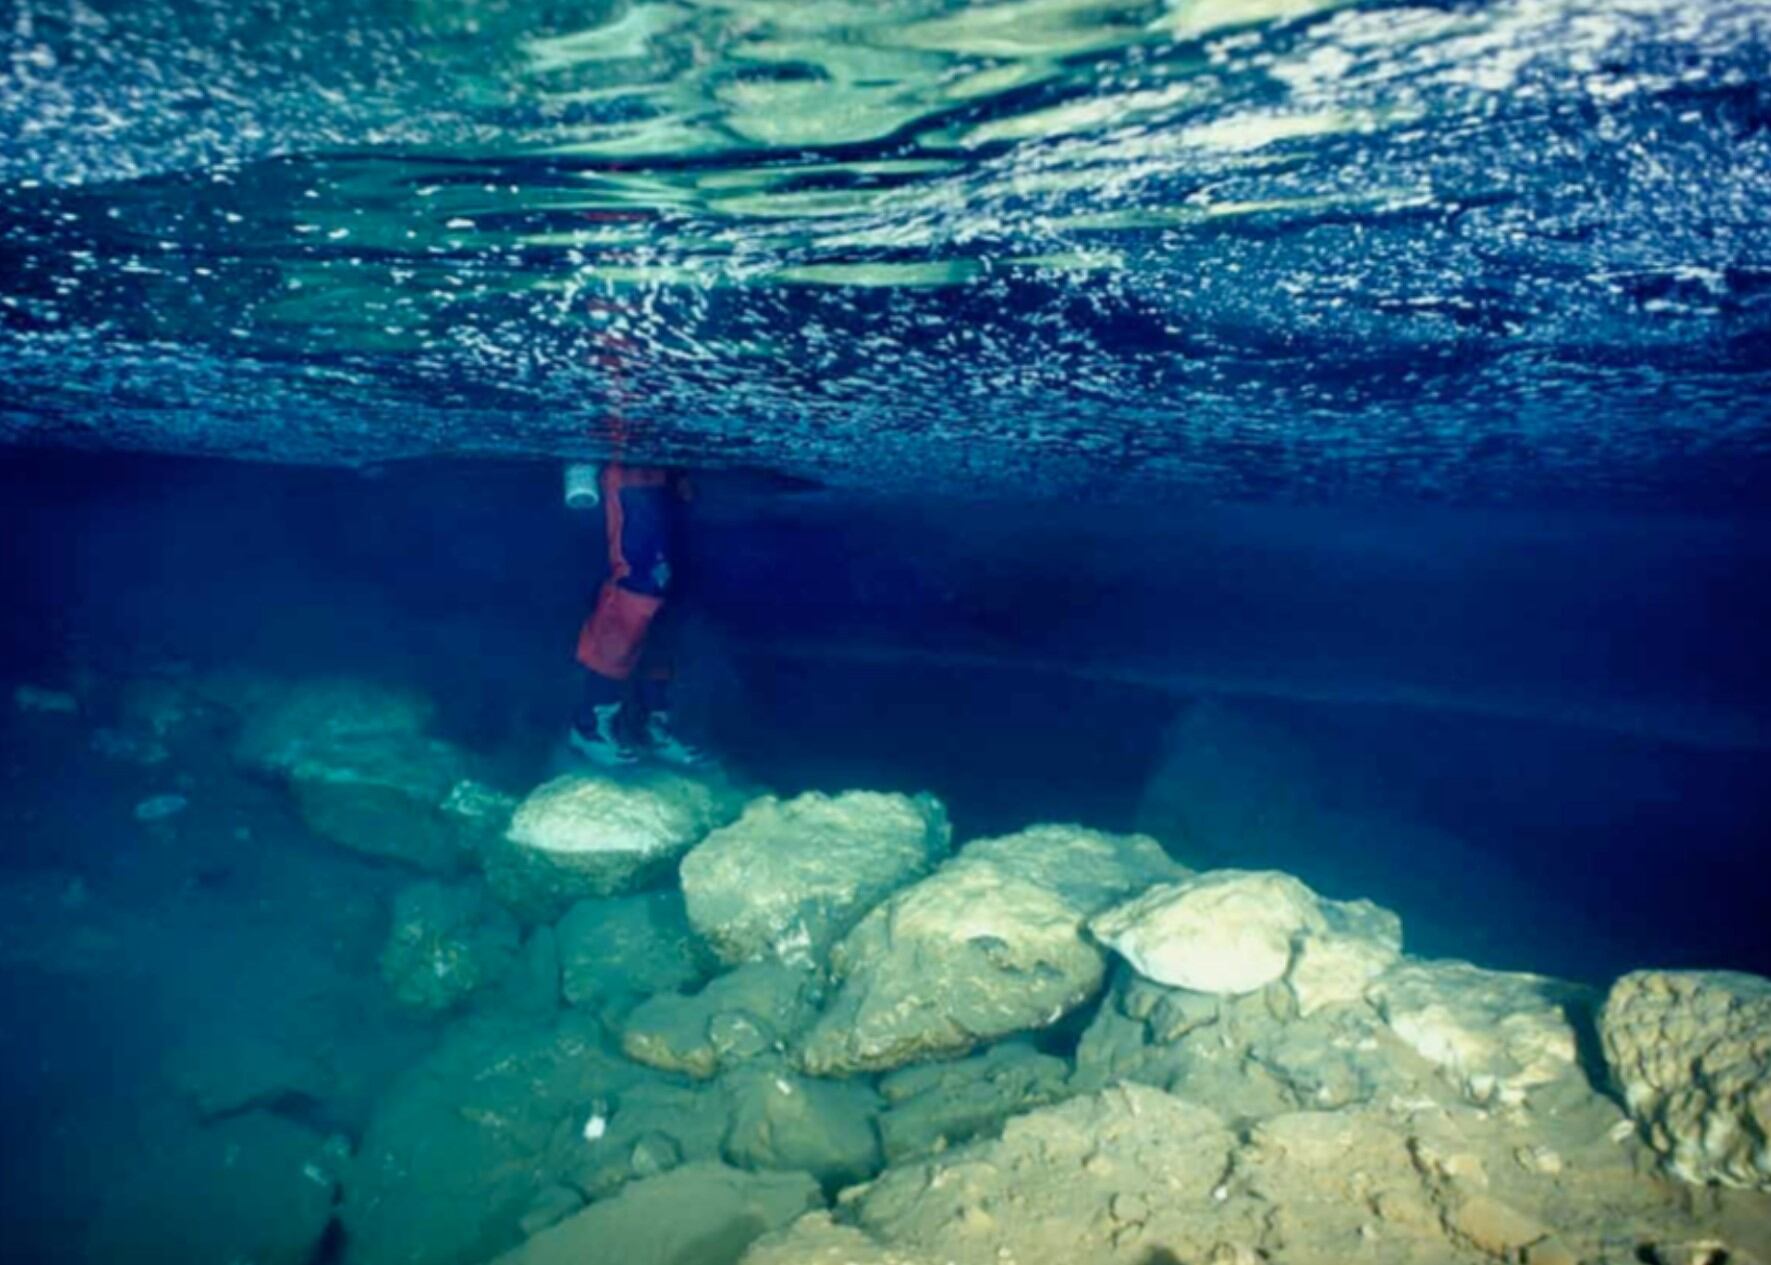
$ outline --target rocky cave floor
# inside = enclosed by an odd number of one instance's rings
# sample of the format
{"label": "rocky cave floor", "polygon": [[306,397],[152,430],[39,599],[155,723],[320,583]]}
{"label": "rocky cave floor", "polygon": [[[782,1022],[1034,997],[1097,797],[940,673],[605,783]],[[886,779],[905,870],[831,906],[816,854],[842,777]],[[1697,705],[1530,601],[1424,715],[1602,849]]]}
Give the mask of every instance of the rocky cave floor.
{"label": "rocky cave floor", "polygon": [[433,735],[426,700],[362,682],[168,672],[9,684],[0,726],[0,963],[8,1141],[3,1240],[7,1259],[383,1265],[793,1265],[1332,1262],[1771,1263],[1771,982],[1727,972],[1636,972],[1606,988],[1407,955],[1398,916],[1367,901],[1330,901],[1278,871],[1195,870],[1151,839],[1048,824],[990,840],[956,839],[938,801],[883,789],[781,799],[716,774],[565,775],[537,787],[503,785],[475,756]]}

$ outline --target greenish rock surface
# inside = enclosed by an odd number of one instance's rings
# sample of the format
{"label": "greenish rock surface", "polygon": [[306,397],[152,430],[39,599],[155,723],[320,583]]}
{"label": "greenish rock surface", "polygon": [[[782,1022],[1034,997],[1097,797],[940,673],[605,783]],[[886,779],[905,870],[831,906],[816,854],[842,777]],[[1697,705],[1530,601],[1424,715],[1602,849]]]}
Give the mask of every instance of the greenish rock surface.
{"label": "greenish rock surface", "polygon": [[239,690],[246,718],[235,746],[235,760],[246,768],[284,781],[304,822],[317,835],[358,852],[443,875],[468,867],[481,844],[500,833],[513,801],[471,779],[472,763],[458,748],[425,732],[432,710],[427,701],[409,694],[342,679],[291,684],[263,683]]}
{"label": "greenish rock surface", "polygon": [[1612,986],[1600,1016],[1600,1034],[1609,1070],[1632,1115],[1670,1173],[1686,1181],[1771,1191],[1771,1008],[1771,980],[1735,971],[1638,971],[1624,976]]}
{"label": "greenish rock surface", "polygon": [[742,793],[718,776],[706,780],[662,770],[645,770],[621,779],[575,774],[561,776],[535,789],[516,807],[503,838],[482,851],[486,878],[502,900],[526,922],[554,922],[577,900],[621,894],[663,880],[681,855],[711,831],[736,817],[742,806]]}
{"label": "greenish rock surface", "polygon": [[631,1181],[669,1171],[682,1164],[717,1160],[730,1122],[729,1100],[707,1084],[687,1084],[648,1073],[644,1078],[590,1104],[574,1129],[561,1133],[554,1160],[561,1180],[593,1199],[604,1198]]}
{"label": "greenish rock surface", "polygon": [[1040,826],[1020,834],[971,844],[932,875],[899,892],[868,914],[832,952],[832,969],[840,987],[800,1049],[804,1068],[817,1076],[889,1069],[926,1058],[957,1054],[1014,1032],[1048,1026],[1096,993],[1106,972],[1106,956],[1083,932],[1089,916],[1149,884],[1186,873],[1147,837],[1110,835],[1072,826]]}
{"label": "greenish rock surface", "polygon": [[481,885],[427,881],[407,886],[395,895],[388,938],[380,957],[381,972],[399,1003],[421,1010],[444,1011],[497,984],[518,957],[519,931],[514,919],[492,900]]}
{"label": "greenish rock surface", "polygon": [[92,1217],[84,1232],[84,1256],[70,1243],[70,1260],[178,1262],[190,1265],[236,1265],[244,1260],[272,1265],[309,1265],[315,1259],[329,1222],[346,1147],[343,1139],[330,1140],[309,1128],[265,1111],[250,1111],[199,1127],[168,1119],[145,1131],[127,1181],[92,1192]]}
{"label": "greenish rock surface", "polygon": [[1011,1041],[994,1045],[976,1055],[956,1061],[916,1065],[891,1072],[881,1079],[879,1089],[888,1106],[878,1121],[886,1161],[893,1163],[929,1154],[993,1133],[1007,1118],[1066,1096],[1070,1069],[1063,1059],[1039,1053],[1026,1043]]}
{"label": "greenish rock surface", "polygon": [[407,1071],[379,1101],[348,1172],[338,1211],[353,1265],[476,1265],[519,1242],[522,1220],[554,1181],[563,1148],[579,1145],[590,1105],[610,1098],[646,1079],[647,1073],[604,1049],[595,1020],[567,1011],[551,1025],[500,1017],[458,1022],[437,1050]]}
{"label": "greenish rock surface", "polygon": [[688,990],[707,977],[712,967],[711,955],[698,943],[686,916],[681,894],[671,889],[622,897],[584,900],[573,904],[556,925],[562,975],[562,994],[569,1005],[593,1008],[631,999]]}
{"label": "greenish rock surface", "polygon": [[817,1184],[807,1173],[748,1173],[713,1161],[685,1165],[661,1176],[635,1182],[612,1197],[590,1205],[498,1258],[499,1265],[586,1265],[589,1261],[623,1265],[734,1265],[759,1235],[787,1224],[822,1203]]}
{"label": "greenish rock surface", "polygon": [[814,978],[803,970],[776,963],[748,963],[716,978],[694,995],[669,994],[652,997],[634,1009],[623,1025],[621,1045],[628,1057],[646,1065],[703,1079],[713,1077],[719,1070],[784,1048],[809,1025],[814,1014]]}
{"label": "greenish rock surface", "polygon": [[222,699],[245,717],[234,750],[235,760],[250,771],[285,775],[302,760],[324,755],[339,745],[398,735],[421,735],[427,730],[435,707],[423,696],[366,681],[332,678],[294,682],[239,678],[208,682],[207,694]]}
{"label": "greenish rock surface", "polygon": [[738,820],[710,834],[682,860],[681,879],[690,920],[726,962],[773,958],[796,964],[822,962],[832,944],[871,908],[892,892],[928,872],[947,852],[951,834],[944,809],[931,797],[852,791],[833,796],[813,792],[786,801],[770,796],[750,802]]}
{"label": "greenish rock surface", "polygon": [[813,1080],[796,1074],[781,1059],[750,1062],[722,1076],[720,1088],[731,1102],[730,1124],[721,1148],[725,1159],[739,1167],[809,1172],[827,1187],[850,1185],[875,1175],[884,1163],[876,1119],[884,1103],[876,1092],[862,1083]]}

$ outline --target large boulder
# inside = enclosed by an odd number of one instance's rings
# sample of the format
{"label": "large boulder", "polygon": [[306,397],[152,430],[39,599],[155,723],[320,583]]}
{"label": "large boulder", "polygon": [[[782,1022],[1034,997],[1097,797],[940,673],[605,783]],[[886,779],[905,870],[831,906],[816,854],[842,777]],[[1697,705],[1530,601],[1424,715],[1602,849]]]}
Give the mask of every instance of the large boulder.
{"label": "large boulder", "polygon": [[1007,1118],[1064,1097],[1070,1069],[1063,1059],[1038,1052],[1025,1042],[1007,1041],[992,1046],[969,1058],[904,1067],[882,1077],[879,1088],[888,1106],[879,1119],[879,1131],[886,1158],[892,1163],[937,1152],[993,1133]]}
{"label": "large boulder", "polygon": [[491,1017],[454,1024],[442,1046],[402,1076],[378,1103],[346,1177],[338,1211],[351,1265],[476,1265],[518,1243],[533,1209],[553,1203],[562,1147],[586,1148],[583,1135],[599,1103],[617,1099],[650,1075],[603,1049],[596,1020],[567,1011],[553,1027]]}
{"label": "large boulder", "polygon": [[[246,1260],[271,1265],[308,1265],[319,1256],[333,1210],[338,1174],[349,1146],[343,1138],[327,1139],[305,1126],[269,1112],[252,1110],[198,1127],[177,1118],[154,1120],[130,1152],[130,1162],[117,1180],[96,1183],[89,1193],[91,1220],[82,1228],[85,1244],[70,1243],[62,1260],[176,1262],[182,1265],[233,1265]],[[24,1252],[8,1259],[28,1259]]]}
{"label": "large boulder", "polygon": [[1600,1033],[1607,1063],[1631,1113],[1670,1172],[1686,1181],[1771,1190],[1771,1023],[1771,979],[1741,973],[1712,971],[1641,971],[1624,976],[1612,988],[1601,1012]]}
{"label": "large boulder", "polygon": [[707,977],[713,965],[711,957],[698,942],[688,922],[680,892],[666,889],[621,897],[583,900],[573,904],[556,925],[564,1000],[570,1005],[602,1010],[650,996],[691,989]]}
{"label": "large boulder", "polygon": [[742,806],[741,794],[718,777],[703,779],[661,770],[649,770],[625,779],[568,773],[535,789],[515,810],[504,838],[484,851],[485,874],[497,894],[525,920],[552,921],[576,900],[632,891],[663,878],[682,855],[715,828],[733,819]]}
{"label": "large boulder", "polygon": [[628,1016],[622,1028],[623,1053],[641,1064],[702,1079],[711,1078],[721,1069],[785,1049],[809,1023],[813,1014],[813,978],[805,971],[777,963],[751,963],[716,978],[695,995],[661,994],[641,1003]]}
{"label": "large boulder", "polygon": [[704,1162],[685,1165],[663,1175],[636,1182],[539,1233],[498,1260],[498,1265],[582,1265],[592,1261],[639,1265],[734,1265],[754,1240],[767,1231],[781,1227],[822,1203],[817,1183],[805,1173],[747,1173],[721,1164]]}
{"label": "large boulder", "polygon": [[717,1081],[686,1084],[677,1079],[652,1076],[596,1102],[575,1129],[565,1134],[557,1147],[558,1175],[563,1183],[594,1200],[605,1198],[631,1181],[659,1175],[684,1164],[718,1160],[733,1117],[730,1101]]}
{"label": "large boulder", "polygon": [[1369,902],[1325,901],[1296,878],[1274,871],[1219,870],[1156,887],[1091,919],[1090,931],[1151,981],[1205,993],[1239,995],[1288,978],[1305,1012],[1329,1003],[1358,999],[1368,983],[1400,957],[1400,920]]}
{"label": "large boulder", "polygon": [[1373,984],[1369,992],[1391,1030],[1446,1077],[1473,1103],[1511,1106],[1523,1104],[1528,1092],[1569,1076],[1579,1078],[1576,1035],[1569,1010],[1591,1004],[1587,991],[1578,985],[1530,974],[1493,971],[1456,961],[1409,961],[1391,968]]}
{"label": "large boulder", "polygon": [[726,962],[739,962],[771,957],[794,963],[821,962],[833,943],[888,894],[923,875],[947,853],[951,832],[942,806],[931,797],[853,791],[834,796],[811,792],[787,801],[771,796],[751,802],[737,821],[710,834],[682,860],[681,877],[690,920]]}
{"label": "large boulder", "polygon": [[456,747],[424,732],[433,709],[420,697],[360,682],[326,680],[263,688],[250,696],[234,757],[245,769],[284,780],[306,825],[319,836],[353,850],[434,873],[448,873],[466,867],[483,841],[500,830],[514,801],[471,780],[471,761]]}
{"label": "large boulder", "polygon": [[394,898],[390,930],[380,960],[382,974],[399,1002],[419,1010],[443,1011],[498,983],[516,959],[520,937],[516,922],[477,884],[449,884],[430,880],[403,888]]}
{"label": "large boulder", "polygon": [[1397,1098],[1420,1101],[1451,1097],[1449,1086],[1439,1092],[1435,1069],[1390,1032],[1374,1008],[1363,1002],[1323,1007],[1305,1016],[1282,986],[1242,995],[1209,994],[1157,985],[1123,966],[1077,1045],[1073,1088],[1093,1091],[1125,1080],[1148,1084],[1207,1102],[1230,1118],[1259,1118],[1290,1110],[1335,1108]]}
{"label": "large boulder", "polygon": [[774,1169],[808,1172],[828,1187],[846,1186],[871,1178],[883,1164],[880,1139],[876,1122],[882,1103],[878,1094],[861,1081],[836,1082],[804,1078],[775,1061],[760,1060],[741,1066],[722,1077],[721,1088],[731,1102],[731,1118],[721,1151],[728,1161],[745,1169]]}
{"label": "large boulder", "polygon": [[894,895],[866,916],[832,951],[832,968],[841,985],[800,1051],[804,1068],[818,1076],[890,1069],[919,1059],[959,1054],[1004,1035],[1050,1025],[1098,991],[1104,975],[1106,958],[1082,933],[1086,918],[1137,889],[1184,873],[1152,839],[1114,836],[1070,826],[1043,826],[1012,836],[973,844],[930,876]]}

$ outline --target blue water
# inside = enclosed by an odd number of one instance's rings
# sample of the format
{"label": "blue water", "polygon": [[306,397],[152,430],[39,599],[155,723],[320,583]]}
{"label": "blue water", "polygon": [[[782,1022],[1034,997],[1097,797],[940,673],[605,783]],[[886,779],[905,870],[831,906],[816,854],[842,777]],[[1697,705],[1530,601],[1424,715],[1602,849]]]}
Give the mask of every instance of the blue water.
{"label": "blue water", "polygon": [[[1333,898],[1371,897],[1403,915],[1410,952],[1605,984],[1640,965],[1771,971],[1762,911],[1771,807],[1771,9],[1762,3],[1575,0],[766,3],[15,3],[0,24],[0,973],[0,1252],[9,1260],[234,1260],[237,1226],[181,1237],[196,1190],[300,1201],[216,1154],[322,1154],[318,1210],[264,1258],[358,1262],[331,1206],[334,1161],[360,1147],[391,1085],[466,1028],[392,1008],[376,967],[391,903],[414,875],[330,844],[233,758],[243,681],[355,678],[431,699],[435,729],[518,793],[552,773],[576,693],[571,639],[602,578],[599,524],[558,504],[562,457],[689,468],[682,712],[736,773],[783,794],[863,786],[938,794],[963,841],[1052,820],[1155,833],[1187,865],[1286,869]],[[145,758],[139,698],[170,688],[210,700]],[[140,821],[136,806],[163,794],[186,801],[166,822]],[[228,1097],[230,1074],[277,1092]]]}

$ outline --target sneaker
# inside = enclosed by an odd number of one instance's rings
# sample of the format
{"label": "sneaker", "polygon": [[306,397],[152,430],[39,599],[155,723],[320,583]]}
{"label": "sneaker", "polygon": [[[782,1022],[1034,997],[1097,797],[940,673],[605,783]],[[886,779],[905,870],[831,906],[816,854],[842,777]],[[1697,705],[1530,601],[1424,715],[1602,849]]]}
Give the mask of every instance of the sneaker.
{"label": "sneaker", "polygon": [[708,752],[683,738],[672,729],[669,711],[651,711],[647,716],[645,729],[647,744],[652,754],[666,763],[686,767],[705,765],[713,761]]}
{"label": "sneaker", "polygon": [[617,702],[595,707],[592,711],[594,728],[588,732],[578,724],[573,725],[568,736],[568,742],[573,749],[588,760],[604,767],[621,767],[637,763],[642,755],[637,747],[623,735],[621,722],[622,703]]}

